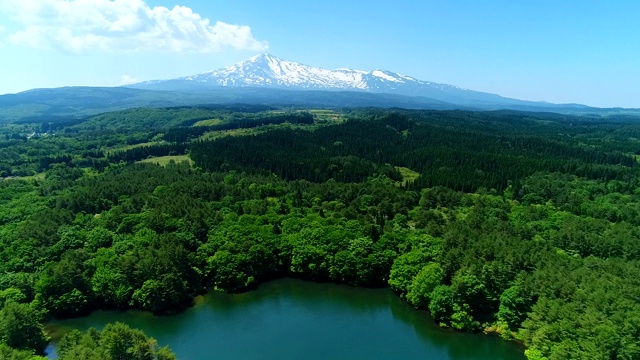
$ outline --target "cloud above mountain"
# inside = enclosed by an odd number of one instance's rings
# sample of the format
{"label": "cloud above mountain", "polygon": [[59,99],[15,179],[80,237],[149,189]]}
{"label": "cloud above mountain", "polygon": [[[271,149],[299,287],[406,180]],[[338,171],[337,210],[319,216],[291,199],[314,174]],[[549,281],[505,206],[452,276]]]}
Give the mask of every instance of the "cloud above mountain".
{"label": "cloud above mountain", "polygon": [[212,25],[211,21],[185,6],[176,6],[171,9],[161,6],[150,7],[144,0],[1,0],[0,10],[6,13],[16,22],[22,25],[20,30],[10,33],[7,39],[12,43],[35,48],[46,49],[53,48],[72,53],[135,51],[186,52],[207,53],[219,51],[230,48],[240,50],[265,51],[268,47],[268,43],[254,39],[250,26],[229,24],[219,21]]}
{"label": "cloud above mountain", "polygon": [[119,85],[127,85],[136,83],[140,82],[140,79],[137,78],[127,74],[125,74],[121,76]]}

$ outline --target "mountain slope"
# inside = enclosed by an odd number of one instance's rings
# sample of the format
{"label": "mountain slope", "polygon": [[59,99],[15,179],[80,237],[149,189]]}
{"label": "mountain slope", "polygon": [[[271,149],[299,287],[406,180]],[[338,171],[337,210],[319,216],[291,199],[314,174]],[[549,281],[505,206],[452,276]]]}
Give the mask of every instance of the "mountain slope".
{"label": "mountain slope", "polygon": [[33,123],[71,121],[100,113],[140,107],[152,108],[178,106],[193,106],[207,104],[263,104],[289,106],[318,107],[377,107],[388,108],[392,107],[412,109],[461,109],[462,107],[431,99],[398,95],[348,91],[293,90],[285,88],[245,87],[212,87],[205,85],[193,86],[193,82],[186,84],[182,82],[164,82],[162,86],[171,91],[117,87],[113,88],[85,87],[69,87],[49,89],[35,89],[16,94],[0,95],[0,123],[20,121]]}
{"label": "mountain slope", "polygon": [[54,122],[69,119],[80,118],[99,113],[130,108],[143,107],[161,107],[197,104],[212,102],[220,103],[233,101],[233,97],[220,93],[213,102],[210,95],[176,92],[156,91],[118,87],[64,87],[49,89],[34,89],[15,94],[0,95],[0,123],[13,121]]}

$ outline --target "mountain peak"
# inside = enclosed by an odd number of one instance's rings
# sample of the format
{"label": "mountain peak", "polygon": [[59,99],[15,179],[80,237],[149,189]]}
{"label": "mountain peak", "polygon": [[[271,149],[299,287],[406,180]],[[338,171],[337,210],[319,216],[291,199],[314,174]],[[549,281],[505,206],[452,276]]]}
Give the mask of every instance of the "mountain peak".
{"label": "mountain peak", "polygon": [[257,62],[267,60],[283,61],[279,58],[268,53],[261,53],[256,55],[255,55],[245,61],[248,62]]}

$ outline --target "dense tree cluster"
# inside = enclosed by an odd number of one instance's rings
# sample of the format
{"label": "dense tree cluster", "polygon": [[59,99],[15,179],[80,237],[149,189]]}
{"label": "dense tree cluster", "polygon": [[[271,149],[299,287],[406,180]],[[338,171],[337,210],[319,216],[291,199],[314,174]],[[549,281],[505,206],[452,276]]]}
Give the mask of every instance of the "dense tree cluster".
{"label": "dense tree cluster", "polygon": [[518,181],[539,171],[569,173],[594,179],[619,180],[631,179],[638,173],[636,161],[632,157],[616,151],[608,152],[582,146],[573,142],[563,142],[538,136],[489,132],[484,132],[477,129],[443,127],[423,120],[415,122],[401,114],[388,114],[372,121],[354,120],[340,125],[321,128],[312,132],[289,129],[274,131],[256,137],[228,138],[195,142],[190,146],[191,156],[199,167],[213,172],[227,169],[262,170],[273,172],[286,179],[307,179],[313,181],[325,181],[330,178],[342,181],[358,181],[375,174],[384,174],[395,179],[399,175],[384,166],[391,164],[408,168],[422,174],[413,186],[418,188],[442,185],[456,190],[474,191],[482,187],[503,191],[510,181]]}

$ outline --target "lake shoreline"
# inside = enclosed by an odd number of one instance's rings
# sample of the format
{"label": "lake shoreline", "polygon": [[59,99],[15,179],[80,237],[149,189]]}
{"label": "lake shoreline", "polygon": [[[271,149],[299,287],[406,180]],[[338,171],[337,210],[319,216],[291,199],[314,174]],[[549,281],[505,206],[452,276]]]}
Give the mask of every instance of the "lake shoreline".
{"label": "lake shoreline", "polygon": [[[283,323],[293,322],[295,326],[291,324],[300,344],[313,343],[319,337],[330,336],[323,333],[316,334],[314,327],[308,324],[323,322],[325,327],[337,331],[353,328],[359,330],[343,334],[354,342],[364,341],[353,334],[364,333],[364,339],[369,336],[380,337],[374,342],[384,342],[389,337],[395,337],[399,335],[386,333],[390,328],[397,327],[402,335],[397,341],[411,340],[408,352],[423,347],[426,352],[437,350],[441,343],[458,343],[462,339],[473,342],[479,348],[496,348],[488,353],[500,352],[507,354],[504,359],[524,359],[522,348],[511,342],[506,341],[490,334],[461,332],[453,329],[438,326],[427,311],[415,309],[387,288],[367,288],[342,284],[310,282],[292,278],[283,278],[263,283],[255,290],[233,294],[220,293],[212,289],[205,294],[194,298],[193,305],[181,312],[159,316],[143,310],[109,311],[99,310],[85,317],[47,322],[45,327],[53,338],[47,350],[55,352],[55,346],[64,333],[73,328],[85,330],[92,326],[99,328],[107,322],[121,321],[144,331],[157,339],[161,346],[169,345],[180,358],[198,358],[192,354],[188,357],[180,353],[198,347],[198,342],[215,342],[226,337],[232,343],[243,337],[257,336],[256,340],[250,342],[270,346],[262,339],[269,336],[254,329],[255,323],[269,319],[265,324],[291,336]],[[182,335],[199,333],[204,325],[207,333],[215,333],[216,338],[196,340]],[[202,324],[202,317],[221,318],[225,321],[211,321],[217,325],[210,329],[209,323]],[[265,307],[269,311],[257,312],[253,316],[244,314],[256,307]],[[313,321],[296,323],[296,319],[311,317]],[[231,314],[237,321],[227,323],[225,318]],[[442,359],[458,359],[447,355]],[[315,335],[302,336],[307,331]],[[345,346],[344,352],[351,351]],[[283,308],[282,303],[289,304]],[[239,328],[237,322],[243,325]]]}

